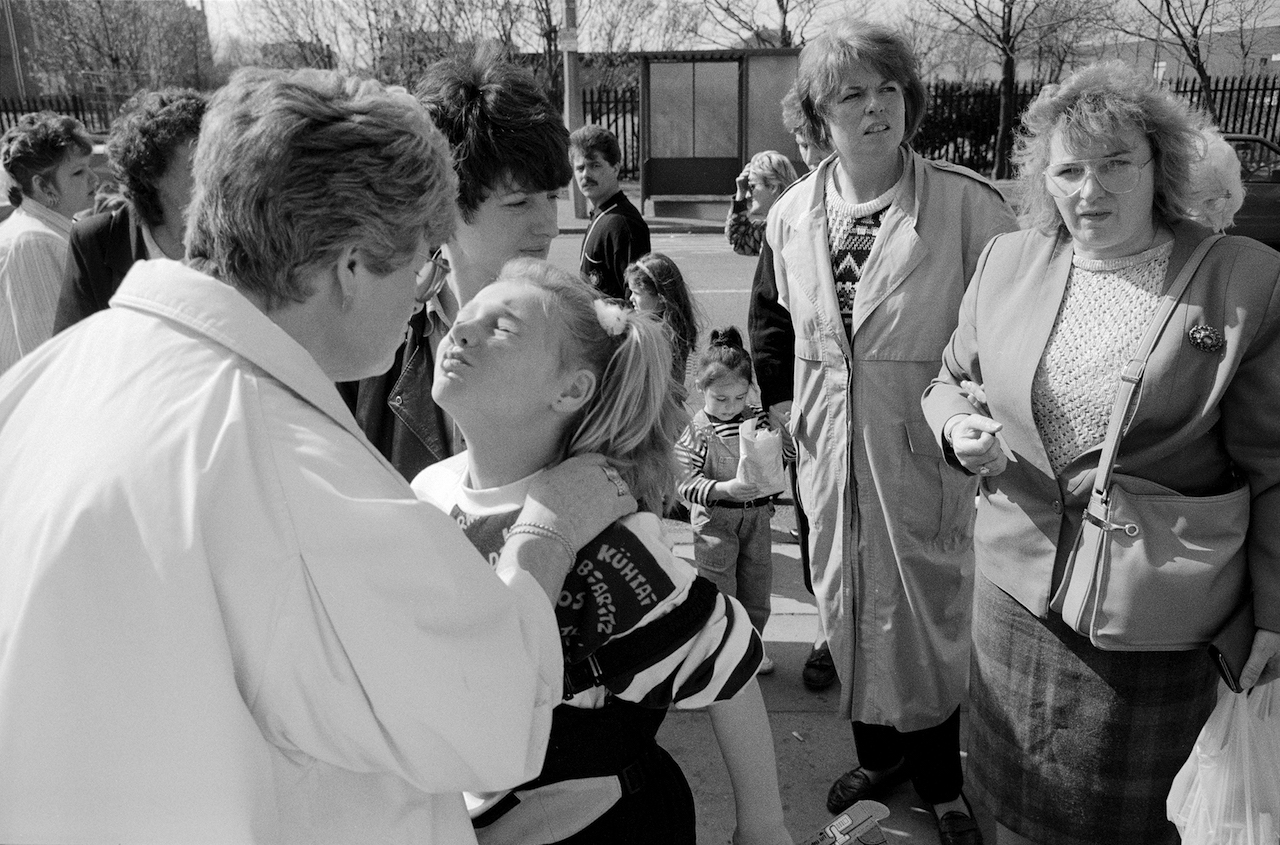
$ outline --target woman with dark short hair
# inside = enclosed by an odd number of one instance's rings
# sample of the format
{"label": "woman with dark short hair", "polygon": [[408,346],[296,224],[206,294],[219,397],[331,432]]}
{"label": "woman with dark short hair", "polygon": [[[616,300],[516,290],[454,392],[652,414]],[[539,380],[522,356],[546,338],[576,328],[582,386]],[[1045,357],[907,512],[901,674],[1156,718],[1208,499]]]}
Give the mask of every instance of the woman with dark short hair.
{"label": "woman with dark short hair", "polygon": [[92,141],[78,120],[49,112],[25,114],[0,138],[0,162],[11,183],[7,195],[15,210],[0,226],[0,374],[52,335],[57,299],[67,258],[68,240],[74,216],[92,206],[97,179],[90,167]]}
{"label": "woman with dark short hair", "polygon": [[178,260],[184,256],[185,212],[191,193],[191,163],[206,104],[205,95],[190,89],[166,89],[139,93],[127,102],[113,125],[107,144],[108,161],[124,201],[117,209],[90,216],[72,225],[69,256],[53,329],[58,332],[105,307],[134,261],[162,257]]}
{"label": "woman with dark short hair", "polygon": [[455,313],[496,277],[506,261],[521,257],[545,259],[558,232],[557,202],[571,175],[568,154],[569,134],[558,111],[553,107],[530,72],[506,59],[498,49],[484,47],[473,54],[440,61],[429,67],[416,95],[451,147],[459,190],[455,200],[457,227],[426,268],[422,287],[423,309],[411,319],[408,336],[392,367],[384,374],[340,387],[363,430],[383,455],[410,480],[425,467],[463,450],[460,433],[431,397],[435,350],[453,323]]}

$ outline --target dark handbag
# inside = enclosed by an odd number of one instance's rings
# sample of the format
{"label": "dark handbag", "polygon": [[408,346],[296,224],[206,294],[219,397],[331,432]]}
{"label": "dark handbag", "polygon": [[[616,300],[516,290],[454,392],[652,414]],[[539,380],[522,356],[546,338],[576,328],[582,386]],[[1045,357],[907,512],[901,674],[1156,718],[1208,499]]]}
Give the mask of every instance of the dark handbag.
{"label": "dark handbag", "polygon": [[1203,497],[1186,496],[1148,480],[1113,473],[1119,443],[1141,384],[1147,359],[1202,258],[1220,235],[1201,241],[1166,294],[1133,360],[1125,367],[1103,445],[1093,489],[1062,580],[1049,605],[1075,630],[1103,650],[1142,651],[1189,650],[1206,645],[1222,628],[1246,594],[1247,575],[1244,544],[1252,498],[1247,484],[1241,483],[1225,494]]}

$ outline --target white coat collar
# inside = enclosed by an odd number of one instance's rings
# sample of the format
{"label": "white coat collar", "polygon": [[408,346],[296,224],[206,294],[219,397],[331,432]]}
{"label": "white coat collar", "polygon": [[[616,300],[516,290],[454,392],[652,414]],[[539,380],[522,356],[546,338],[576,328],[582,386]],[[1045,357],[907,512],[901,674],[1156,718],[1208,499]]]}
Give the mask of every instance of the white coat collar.
{"label": "white coat collar", "polygon": [[309,352],[233,287],[170,258],[135,262],[110,302],[111,307],[132,309],[178,323],[230,350],[259,368],[359,437],[362,433],[334,385]]}

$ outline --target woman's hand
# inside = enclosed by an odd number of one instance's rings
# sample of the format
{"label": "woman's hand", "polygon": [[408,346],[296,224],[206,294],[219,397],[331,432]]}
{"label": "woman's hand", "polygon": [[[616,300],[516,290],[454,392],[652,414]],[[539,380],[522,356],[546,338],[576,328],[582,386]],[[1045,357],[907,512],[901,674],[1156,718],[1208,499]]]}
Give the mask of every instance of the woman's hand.
{"label": "woman's hand", "polygon": [[1280,633],[1258,628],[1255,634],[1249,658],[1240,674],[1240,685],[1245,691],[1257,685],[1269,683],[1280,677]]}
{"label": "woman's hand", "polygon": [[729,480],[716,482],[714,489],[720,500],[727,500],[741,502],[750,501],[760,496],[760,489],[758,485],[746,482],[737,478]]}
{"label": "woman's hand", "polygon": [[616,471],[609,467],[601,455],[590,454],[573,457],[542,473],[529,489],[524,507],[515,524],[538,525],[552,529],[563,537],[574,553],[619,518],[635,512],[638,504]]}
{"label": "woman's hand", "polygon": [[1004,471],[1008,461],[994,434],[1003,428],[1001,423],[981,414],[956,415],[945,423],[944,435],[951,445],[956,458],[964,468],[973,473],[987,477],[998,475]]}
{"label": "woman's hand", "polygon": [[635,511],[637,503],[618,473],[606,464],[602,456],[593,454],[574,457],[543,473],[528,491],[523,509],[506,537],[498,567],[500,573],[509,565],[527,572],[536,580],[554,604],[558,599],[565,579],[579,549],[616,520]]}
{"label": "woman's hand", "polygon": [[740,201],[747,200],[750,196],[749,167],[744,167],[741,173],[736,177],[735,182],[736,191],[735,196],[735,200]]}

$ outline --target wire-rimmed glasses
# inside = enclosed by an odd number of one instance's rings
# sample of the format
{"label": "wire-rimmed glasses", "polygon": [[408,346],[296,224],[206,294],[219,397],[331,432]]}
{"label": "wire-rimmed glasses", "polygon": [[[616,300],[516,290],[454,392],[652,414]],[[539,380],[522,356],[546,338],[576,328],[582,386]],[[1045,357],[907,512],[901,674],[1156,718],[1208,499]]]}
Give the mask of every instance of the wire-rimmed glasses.
{"label": "wire-rimmed glasses", "polygon": [[1050,165],[1044,173],[1047,190],[1052,196],[1065,199],[1073,197],[1081,191],[1091,174],[1101,187],[1110,194],[1123,194],[1131,192],[1137,187],[1143,168],[1153,160],[1149,157],[1141,162],[1123,157],[1102,157],[1063,162]]}

